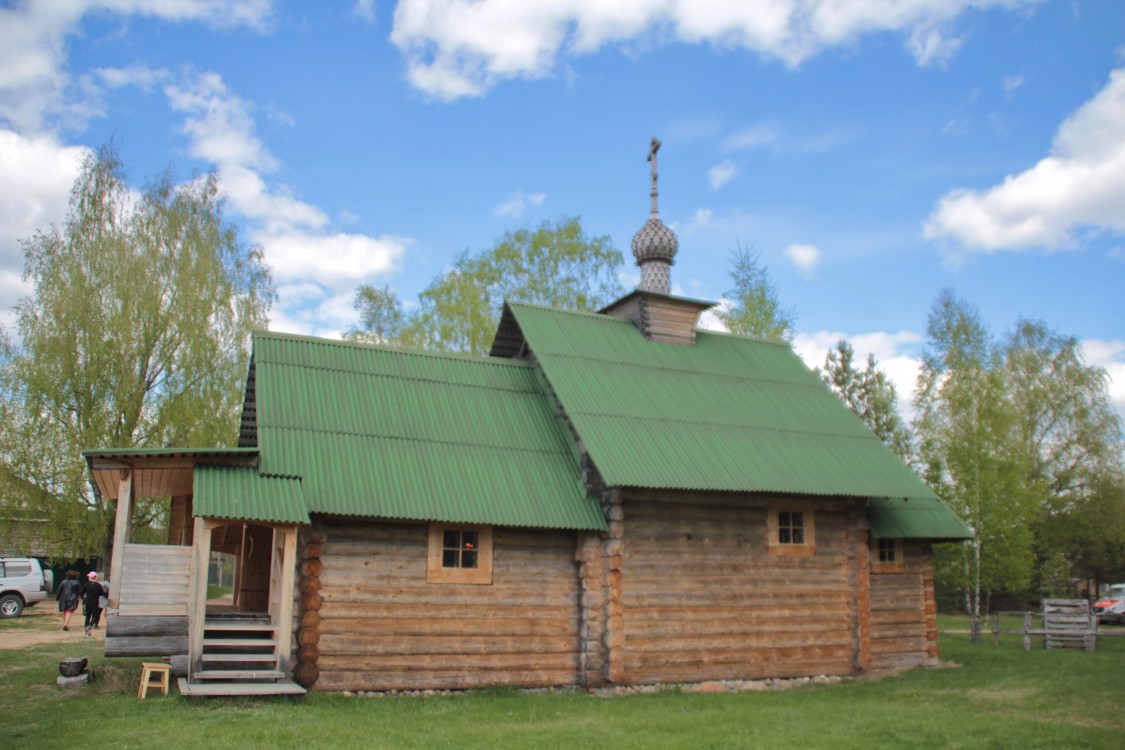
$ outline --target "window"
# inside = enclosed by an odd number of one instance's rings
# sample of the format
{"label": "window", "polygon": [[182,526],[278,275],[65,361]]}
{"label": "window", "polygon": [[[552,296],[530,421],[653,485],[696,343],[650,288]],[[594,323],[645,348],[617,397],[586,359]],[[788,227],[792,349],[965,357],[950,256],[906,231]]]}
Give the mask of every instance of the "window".
{"label": "window", "polygon": [[872,571],[877,573],[894,572],[905,572],[905,563],[903,552],[902,539],[893,538],[891,539],[879,538],[873,540],[871,547],[871,558],[870,567]]}
{"label": "window", "polygon": [[436,523],[429,527],[427,570],[427,582],[435,583],[492,584],[492,527],[468,526]]}
{"label": "window", "polygon": [[815,529],[813,508],[810,502],[780,502],[769,505],[767,520],[768,546],[769,553],[774,556],[815,556]]}
{"label": "window", "polygon": [[804,516],[803,511],[778,511],[778,544],[804,544]]}

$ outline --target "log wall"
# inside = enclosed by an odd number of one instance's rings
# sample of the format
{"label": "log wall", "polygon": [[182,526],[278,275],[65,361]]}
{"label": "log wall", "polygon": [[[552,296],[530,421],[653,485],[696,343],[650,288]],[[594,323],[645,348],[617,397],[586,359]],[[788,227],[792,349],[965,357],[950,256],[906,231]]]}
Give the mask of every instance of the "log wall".
{"label": "log wall", "polygon": [[856,550],[866,546],[866,529],[860,529],[858,503],[838,498],[814,500],[816,555],[805,557],[770,556],[767,546],[767,497],[663,496],[654,494],[625,497],[622,596],[624,614],[623,681],[632,683],[683,682],[852,673],[861,666],[865,605],[858,593],[867,578],[866,551],[859,555]]}
{"label": "log wall", "polygon": [[[462,689],[493,685],[558,686],[579,684],[579,586],[575,558],[575,533],[495,528],[492,585],[426,583],[428,526],[414,524],[325,521],[315,584],[318,598],[316,652],[316,690]],[[302,627],[299,639],[313,630]]]}
{"label": "log wall", "polygon": [[870,575],[871,661],[871,667],[877,669],[892,669],[918,666],[936,661],[937,657],[936,603],[933,596],[932,546],[926,541],[903,540],[903,570],[896,572],[878,572],[877,566]]}

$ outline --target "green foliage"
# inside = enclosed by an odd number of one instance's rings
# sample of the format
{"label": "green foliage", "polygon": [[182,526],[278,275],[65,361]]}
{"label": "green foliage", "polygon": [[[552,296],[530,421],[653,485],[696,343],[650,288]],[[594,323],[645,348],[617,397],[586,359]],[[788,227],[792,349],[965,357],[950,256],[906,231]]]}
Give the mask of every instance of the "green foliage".
{"label": "green foliage", "polygon": [[835,349],[827,354],[823,371],[817,370],[824,382],[841,397],[851,410],[889,447],[900,457],[907,461],[911,459],[912,446],[910,433],[897,411],[897,393],[894,385],[878,366],[874,355],[869,355],[865,369],[860,370],[855,366],[853,347],[844,339],[840,339]]}
{"label": "green foliage", "polygon": [[605,305],[623,292],[617,277],[624,260],[607,236],[587,238],[578,218],[562,218],[556,223],[544,222],[537,228],[527,227],[504,233],[491,248],[478,253],[462,252],[449,270],[434,279],[420,295],[418,307],[407,313],[391,289],[360,286],[354,303],[361,316],[361,326],[345,334],[348,339],[380,343],[392,343],[432,350],[488,353],[498,324],[504,301],[519,301],[575,310],[593,310]]}
{"label": "green foliage", "polygon": [[1120,420],[1110,402],[1105,370],[1084,363],[1077,340],[1054,333],[1043,322],[1022,320],[1002,343],[994,341],[974,308],[945,291],[939,297],[931,314],[916,403],[918,414],[915,429],[928,481],[978,534],[971,547],[940,550],[936,556],[938,581],[972,590],[970,606],[979,606],[980,594],[1005,593],[1035,599],[1050,593],[1072,594],[1075,576],[1104,576],[1123,569],[1119,551],[1125,542],[1125,521],[1117,521],[1123,508]]}
{"label": "green foliage", "polygon": [[381,288],[362,284],[357,290],[353,304],[355,308],[360,314],[360,325],[344,333],[344,339],[376,344],[398,342],[406,319],[401,302],[388,284]]}
{"label": "green foliage", "polygon": [[781,306],[775,286],[769,278],[767,267],[759,264],[760,253],[744,250],[740,246],[732,253],[730,273],[734,286],[723,296],[731,301],[730,308],[716,310],[716,315],[731,333],[781,342],[790,342],[795,334],[796,314],[794,309]]}
{"label": "green foliage", "polygon": [[[0,494],[8,512],[50,519],[52,553],[64,557],[102,555],[114,508],[89,485],[82,449],[222,445],[235,440],[252,328],[264,327],[273,291],[259,248],[242,245],[234,227],[223,219],[223,204],[214,174],[178,185],[169,171],[150,183],[139,197],[130,193],[117,152],[109,145],[87,159],[72,190],[66,222],[25,240],[25,277],[35,291],[16,306],[19,347],[7,345],[0,369],[0,446]],[[135,520],[139,526],[160,516],[161,505],[139,507]]]}
{"label": "green foliage", "polygon": [[939,573],[970,592],[970,611],[979,613],[982,595],[1005,590],[1022,591],[1030,585],[1034,559],[1031,529],[1037,509],[1025,487],[1026,455],[1017,437],[1016,415],[1008,393],[1002,360],[975,308],[944,290],[938,297],[927,322],[929,340],[923,355],[915,401],[917,416],[915,428],[925,478],[943,500],[966,522],[976,535],[971,543],[959,547],[952,565],[939,566]]}

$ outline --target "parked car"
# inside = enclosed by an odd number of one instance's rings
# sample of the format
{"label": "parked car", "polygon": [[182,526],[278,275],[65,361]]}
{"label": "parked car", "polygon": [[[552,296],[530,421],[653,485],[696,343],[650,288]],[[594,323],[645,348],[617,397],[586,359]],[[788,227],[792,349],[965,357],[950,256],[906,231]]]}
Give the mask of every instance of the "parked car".
{"label": "parked car", "polygon": [[7,619],[20,616],[25,607],[31,606],[47,598],[50,590],[39,561],[34,558],[0,558],[0,619]]}
{"label": "parked car", "polygon": [[1125,583],[1110,586],[1106,595],[1094,604],[1094,613],[1098,616],[1099,623],[1111,624],[1125,624]]}

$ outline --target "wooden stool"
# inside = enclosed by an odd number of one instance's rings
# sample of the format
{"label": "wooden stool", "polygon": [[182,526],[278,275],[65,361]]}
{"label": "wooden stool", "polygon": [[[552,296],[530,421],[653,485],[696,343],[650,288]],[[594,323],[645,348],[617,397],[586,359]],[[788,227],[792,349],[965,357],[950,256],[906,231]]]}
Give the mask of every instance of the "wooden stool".
{"label": "wooden stool", "polygon": [[[147,663],[142,663],[141,681],[138,690],[138,697],[142,699],[146,698],[148,688],[152,685],[160,688],[164,696],[168,695],[169,687],[170,665],[165,663]],[[150,683],[151,678],[154,674],[158,679],[156,683]]]}

